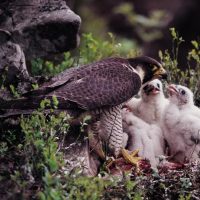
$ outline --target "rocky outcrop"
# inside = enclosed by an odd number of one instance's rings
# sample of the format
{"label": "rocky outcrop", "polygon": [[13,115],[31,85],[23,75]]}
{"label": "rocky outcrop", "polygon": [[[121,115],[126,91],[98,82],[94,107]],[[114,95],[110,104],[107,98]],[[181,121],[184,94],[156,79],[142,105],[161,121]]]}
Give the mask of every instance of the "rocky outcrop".
{"label": "rocky outcrop", "polygon": [[[30,85],[36,82],[35,78],[31,77],[28,72],[26,65],[27,61],[32,59],[56,54],[73,49],[79,45],[79,36],[78,34],[81,21],[80,17],[77,15],[67,6],[65,1],[61,0],[4,0],[0,2],[0,73],[3,86],[8,86],[13,85],[17,88],[19,93],[24,93],[29,89]],[[1,92],[0,98],[5,95],[5,92]]]}
{"label": "rocky outcrop", "polygon": [[80,17],[70,10],[70,9],[63,0],[5,0],[0,2],[0,28],[10,32],[11,37],[13,42],[19,45],[25,53],[26,59],[30,60],[32,58],[45,56],[51,54],[61,53],[67,51],[76,47],[79,43],[79,38],[78,33],[81,21]]}

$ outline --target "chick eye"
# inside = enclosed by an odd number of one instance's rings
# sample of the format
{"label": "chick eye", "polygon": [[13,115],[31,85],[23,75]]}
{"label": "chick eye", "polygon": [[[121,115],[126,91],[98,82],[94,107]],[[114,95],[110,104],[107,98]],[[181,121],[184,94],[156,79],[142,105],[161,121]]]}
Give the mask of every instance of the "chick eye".
{"label": "chick eye", "polygon": [[181,95],[185,95],[186,92],[183,90],[181,91]]}
{"label": "chick eye", "polygon": [[160,86],[157,82],[157,87],[160,88]]}

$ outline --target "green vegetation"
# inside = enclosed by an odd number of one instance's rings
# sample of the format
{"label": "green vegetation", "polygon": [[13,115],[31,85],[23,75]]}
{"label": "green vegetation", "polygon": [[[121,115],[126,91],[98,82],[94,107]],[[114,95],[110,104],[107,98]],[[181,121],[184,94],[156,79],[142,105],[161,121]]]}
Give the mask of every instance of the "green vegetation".
{"label": "green vegetation", "polygon": [[147,17],[143,15],[135,13],[134,7],[132,3],[124,3],[122,4],[121,4],[114,9],[114,13],[121,14],[125,16],[130,25],[131,24],[135,31],[138,35],[142,41],[147,42],[152,41],[157,39],[162,38],[162,32],[160,29],[165,23],[166,17],[167,19],[168,14],[166,11],[162,10],[154,10],[153,12],[149,13],[149,16]]}
{"label": "green vegetation", "polygon": [[[163,175],[156,172],[149,174],[142,173],[138,177],[133,173],[125,174],[121,177],[116,177],[110,176],[103,171],[101,171],[98,177],[83,177],[78,167],[70,172],[66,170],[67,161],[65,157],[65,141],[69,133],[69,128],[70,116],[63,112],[55,115],[54,111],[59,103],[55,96],[53,99],[53,105],[48,114],[42,111],[46,106],[50,107],[50,100],[45,100],[41,102],[41,107],[31,115],[27,117],[23,116],[13,122],[14,129],[11,127],[9,131],[2,131],[0,141],[0,188],[2,199],[39,199],[43,200],[88,199],[133,199],[137,200],[146,199],[173,199],[188,200],[199,196],[200,166],[193,164],[189,165],[186,169],[178,171],[172,171]],[[109,41],[96,40],[91,34],[83,34],[81,47],[75,55],[69,52],[64,54],[64,59],[61,63],[56,65],[52,62],[39,59],[32,61],[32,72],[36,75],[45,73],[47,75],[54,75],[70,67],[89,63],[107,57],[116,55],[121,56],[134,56],[139,53],[135,50],[131,50],[122,44],[117,43],[113,35],[109,33]],[[185,71],[178,69],[178,58],[179,48],[183,40],[174,29],[171,29],[173,44],[172,53],[168,50],[159,53],[161,59],[166,68],[170,71],[170,81],[188,85],[195,93],[196,100],[199,99],[199,78],[200,71],[199,67],[200,63],[200,43],[192,40],[193,48],[188,54],[188,64]],[[16,92],[12,86],[11,88],[13,95],[17,96]],[[82,124],[85,125],[86,121],[85,119]]]}
{"label": "green vegetation", "polygon": [[[195,40],[191,41],[193,48],[188,52],[187,61],[188,61],[185,66],[179,66],[178,61],[179,52],[181,49],[181,44],[185,42],[182,37],[180,37],[178,33],[175,30],[175,28],[171,28],[170,30],[172,37],[172,51],[166,50],[163,52],[159,51],[159,55],[161,59],[161,60],[165,67],[169,72],[169,82],[184,85],[188,87],[194,92],[195,102],[196,104],[200,106],[200,101],[199,103],[200,95],[200,83],[199,79],[200,73],[200,42]],[[184,67],[184,70],[180,70],[183,69]]]}

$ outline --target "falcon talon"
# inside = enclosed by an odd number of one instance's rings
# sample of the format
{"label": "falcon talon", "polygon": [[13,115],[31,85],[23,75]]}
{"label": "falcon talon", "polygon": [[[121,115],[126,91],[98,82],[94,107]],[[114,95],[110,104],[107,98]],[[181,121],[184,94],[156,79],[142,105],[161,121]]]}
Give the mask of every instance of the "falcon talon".
{"label": "falcon talon", "polygon": [[140,160],[142,160],[142,158],[137,156],[139,155],[138,154],[139,150],[132,151],[130,154],[126,149],[122,149],[122,155],[127,162],[133,164],[133,165],[137,165]]}

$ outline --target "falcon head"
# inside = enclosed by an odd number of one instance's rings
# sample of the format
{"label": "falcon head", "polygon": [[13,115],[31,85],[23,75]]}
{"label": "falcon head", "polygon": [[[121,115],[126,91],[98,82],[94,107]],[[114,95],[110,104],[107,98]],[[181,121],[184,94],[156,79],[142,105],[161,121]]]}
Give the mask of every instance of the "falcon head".
{"label": "falcon head", "polygon": [[169,100],[178,106],[189,105],[193,105],[194,103],[193,99],[193,95],[192,91],[188,88],[184,86],[180,85],[170,84],[172,85],[169,85],[167,89],[168,91],[169,96]]}
{"label": "falcon head", "polygon": [[167,73],[166,71],[159,62],[152,58],[146,56],[143,56],[139,57],[128,59],[129,62],[132,67],[137,71],[141,78],[143,84],[147,82],[157,78],[160,79],[166,79],[167,77]]}
{"label": "falcon head", "polygon": [[144,84],[146,85],[142,87],[142,89],[141,93],[145,95],[146,96],[153,96],[157,95],[161,93],[163,93],[163,89],[162,82],[160,80],[156,79],[152,81],[147,83],[148,84]]}

